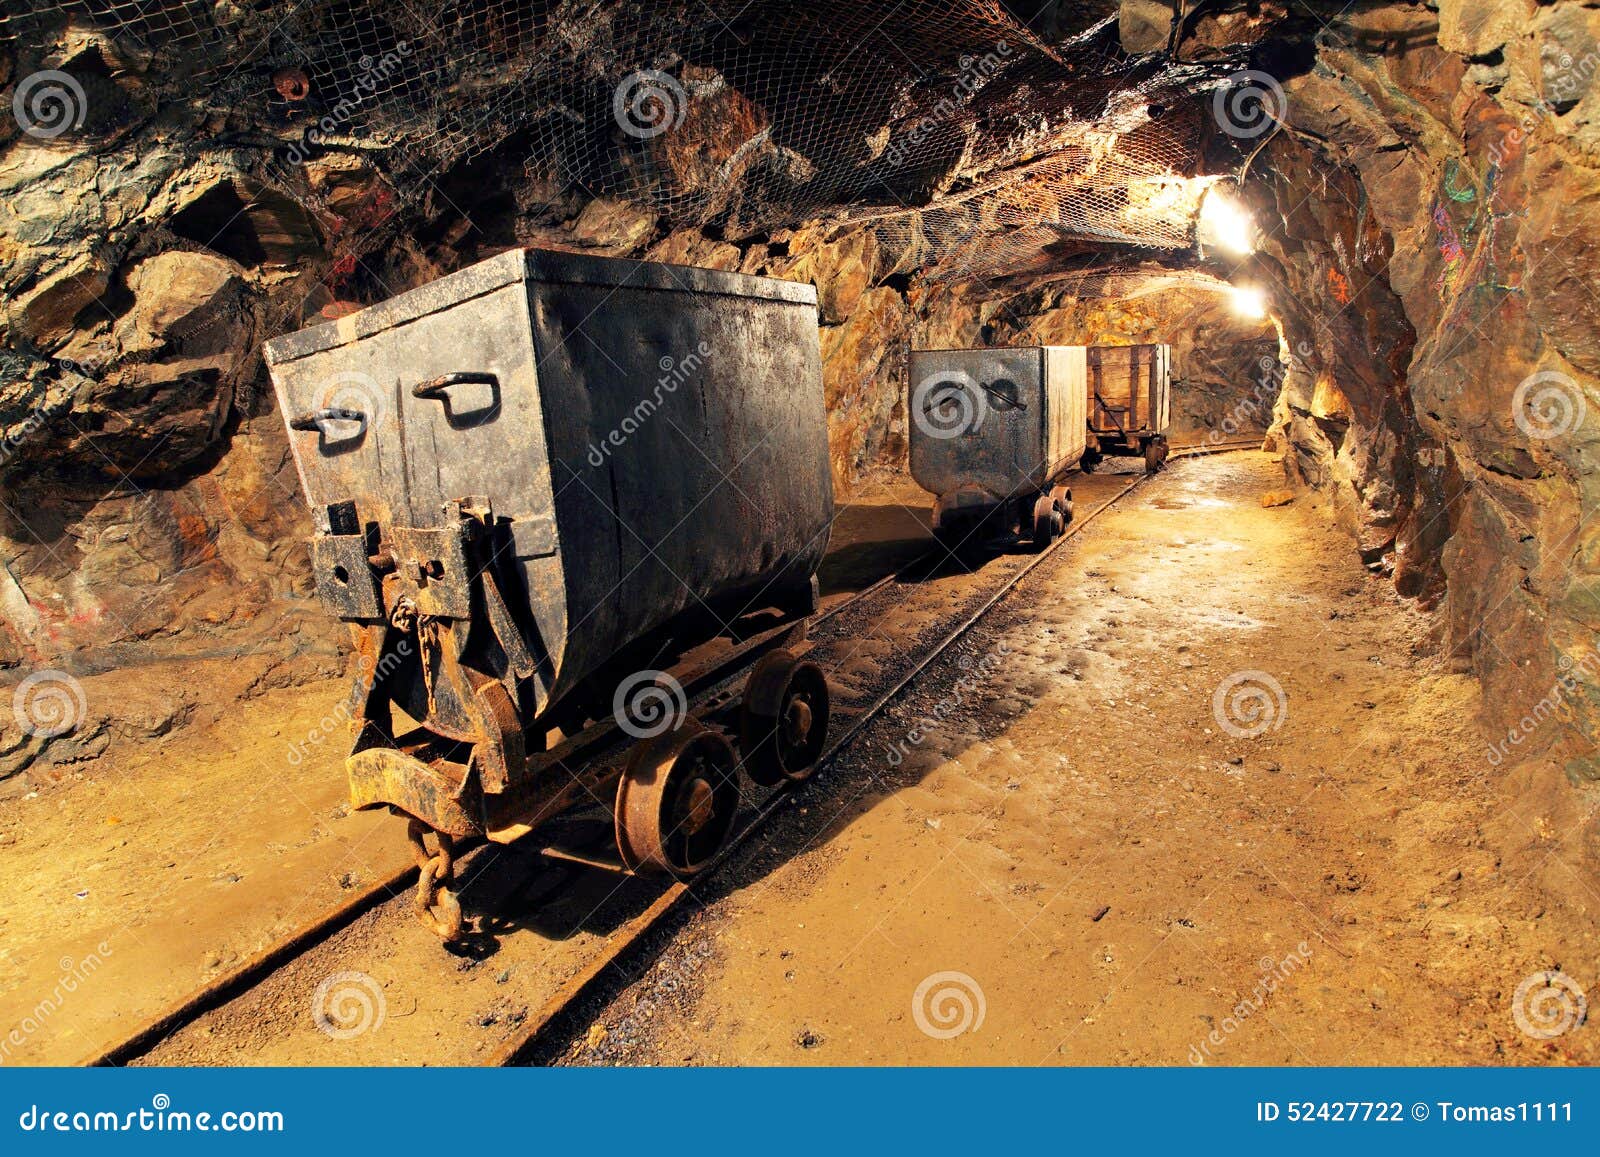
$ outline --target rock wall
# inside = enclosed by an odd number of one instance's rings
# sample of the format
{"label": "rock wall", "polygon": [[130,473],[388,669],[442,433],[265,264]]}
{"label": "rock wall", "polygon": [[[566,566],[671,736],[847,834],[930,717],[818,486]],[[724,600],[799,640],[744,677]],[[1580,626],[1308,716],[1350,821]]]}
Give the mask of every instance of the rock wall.
{"label": "rock wall", "polygon": [[1253,269],[1272,289],[1290,344],[1310,352],[1290,373],[1277,424],[1291,476],[1330,491],[1371,566],[1393,573],[1401,592],[1443,603],[1446,647],[1483,680],[1493,762],[1548,750],[1575,776],[1600,776],[1600,656],[1600,529],[1591,517],[1600,499],[1595,457],[1600,448],[1600,304],[1593,291],[1600,248],[1593,235],[1600,205],[1600,98],[1590,81],[1600,65],[1600,12],[1580,4],[1441,0],[1436,9],[1395,4],[1352,14],[1317,36],[1314,66],[1286,84],[1285,123],[1256,163],[1251,187],[1277,238]]}

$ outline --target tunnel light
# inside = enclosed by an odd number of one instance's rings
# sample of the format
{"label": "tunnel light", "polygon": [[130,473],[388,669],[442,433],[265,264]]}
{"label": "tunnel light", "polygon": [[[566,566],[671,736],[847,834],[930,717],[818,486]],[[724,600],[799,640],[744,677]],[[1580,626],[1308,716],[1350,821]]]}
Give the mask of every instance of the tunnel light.
{"label": "tunnel light", "polygon": [[1241,316],[1254,319],[1265,318],[1267,310],[1267,303],[1264,295],[1258,288],[1235,286],[1231,288],[1232,307]]}
{"label": "tunnel light", "polygon": [[1197,237],[1202,247],[1208,246],[1243,256],[1255,251],[1255,225],[1247,209],[1214,184],[1205,193],[1201,201],[1197,229]]}

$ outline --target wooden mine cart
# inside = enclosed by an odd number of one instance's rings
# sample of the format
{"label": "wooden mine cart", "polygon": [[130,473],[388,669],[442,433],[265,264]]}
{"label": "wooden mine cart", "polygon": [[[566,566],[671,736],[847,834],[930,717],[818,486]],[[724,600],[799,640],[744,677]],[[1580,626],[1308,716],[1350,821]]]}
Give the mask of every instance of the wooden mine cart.
{"label": "wooden mine cart", "polygon": [[1168,456],[1167,431],[1170,423],[1171,347],[1165,343],[1122,346],[1091,346],[1086,349],[1089,427],[1088,465],[1092,465],[1106,455],[1143,456],[1147,473],[1159,471]]}

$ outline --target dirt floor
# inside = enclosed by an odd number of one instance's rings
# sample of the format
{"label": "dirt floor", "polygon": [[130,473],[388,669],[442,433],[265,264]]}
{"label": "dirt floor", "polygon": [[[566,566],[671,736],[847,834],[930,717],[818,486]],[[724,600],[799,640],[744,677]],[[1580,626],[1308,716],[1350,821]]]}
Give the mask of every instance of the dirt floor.
{"label": "dirt floor", "polygon": [[1265,454],[1184,463],[1090,528],[1036,574],[842,764],[809,789],[776,832],[722,877],[704,912],[566,1052],[568,1063],[733,1064],[1189,1064],[1594,1063],[1600,1056],[1597,1030],[1563,1015],[1562,990],[1535,973],[1555,969],[1596,993],[1600,894],[1583,842],[1595,840],[1595,803],[1542,767],[1510,777],[1489,765],[1475,722],[1478,686],[1431,656],[1430,623],[1361,568],[1348,541],[1309,500],[1265,510],[1257,499],[1282,477]]}
{"label": "dirt floor", "polygon": [[[1056,554],[784,812],[778,823],[701,889],[700,907],[628,987],[552,1057],[578,1063],[1471,1063],[1595,1061],[1592,1024],[1544,1039],[1519,1031],[1512,1013],[1517,987],[1541,969],[1558,969],[1595,992],[1599,895],[1583,841],[1594,839],[1593,802],[1545,768],[1493,769],[1475,727],[1478,685],[1431,658],[1430,623],[1361,569],[1349,542],[1309,500],[1263,510],[1257,497],[1282,479],[1269,457],[1252,454],[1179,463]],[[406,859],[395,823],[344,808],[339,680],[260,694],[224,721],[117,748],[59,783],[8,783],[0,805],[0,844],[12,884],[0,898],[0,1027],[23,1030],[0,1041],[0,1064],[79,1061]],[[842,514],[823,573],[827,600],[838,600],[914,557],[924,546],[926,498],[902,478],[872,479]],[[426,967],[469,975],[415,928],[352,928],[350,964],[384,975],[393,1027],[433,996]],[[833,679],[854,684],[905,655],[927,610],[983,586],[983,567],[922,582],[829,668]],[[283,1033],[323,977],[311,976],[241,1044],[247,1061],[269,1040],[278,1061],[344,1062],[323,1033]],[[512,991],[542,929],[534,919],[487,972],[511,1014],[537,997]],[[406,976],[371,965],[379,952],[407,960]],[[449,1040],[435,1056],[470,1060],[475,1047]],[[1243,673],[1237,695],[1212,706],[1219,685]],[[369,1038],[362,1059],[398,1057]],[[1113,479],[1092,478],[1079,491],[1110,491]]]}

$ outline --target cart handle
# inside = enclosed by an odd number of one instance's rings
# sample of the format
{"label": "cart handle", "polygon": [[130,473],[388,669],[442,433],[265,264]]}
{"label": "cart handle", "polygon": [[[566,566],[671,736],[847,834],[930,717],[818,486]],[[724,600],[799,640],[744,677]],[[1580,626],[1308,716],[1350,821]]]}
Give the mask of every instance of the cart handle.
{"label": "cart handle", "polygon": [[324,432],[324,424],[328,422],[343,421],[358,422],[364,431],[367,424],[367,415],[362,411],[344,407],[334,407],[330,406],[302,413],[290,419],[289,428],[295,431],[311,431]]}
{"label": "cart handle", "polygon": [[[999,389],[995,383],[977,382],[977,386],[994,401],[998,409],[1005,411],[1028,408],[1026,402]],[[964,388],[963,384],[951,381],[941,384],[940,388],[932,391],[923,403],[924,412],[932,415],[934,408],[942,405],[954,395],[960,393]]]}
{"label": "cart handle", "polygon": [[466,384],[483,384],[498,388],[498,378],[494,373],[469,371],[447,373],[422,381],[413,387],[412,396],[419,399],[445,400],[447,390],[452,386]]}

